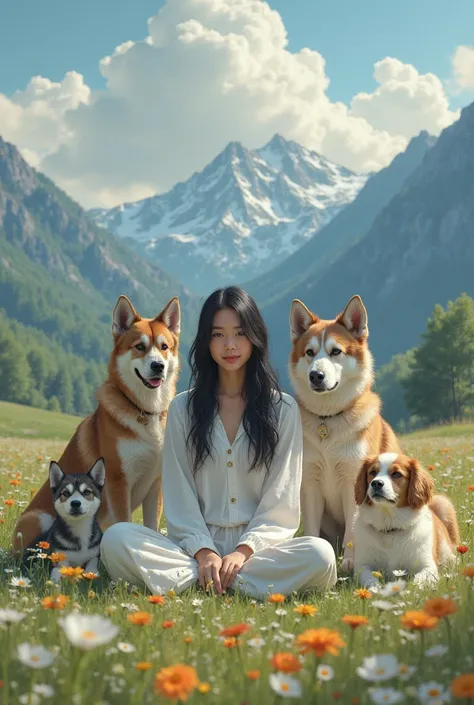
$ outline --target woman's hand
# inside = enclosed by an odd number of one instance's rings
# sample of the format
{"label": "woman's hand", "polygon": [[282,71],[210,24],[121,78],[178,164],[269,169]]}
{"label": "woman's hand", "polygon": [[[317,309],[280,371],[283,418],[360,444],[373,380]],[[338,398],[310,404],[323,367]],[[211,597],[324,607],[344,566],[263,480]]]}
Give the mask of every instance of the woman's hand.
{"label": "woman's hand", "polygon": [[235,550],[235,551],[223,557],[220,572],[220,578],[223,592],[224,591],[231,587],[233,582],[243,565],[253,553],[252,549],[245,545],[240,545]]}
{"label": "woman's hand", "polygon": [[210,585],[213,585],[216,593],[220,595],[223,593],[220,576],[220,572],[222,564],[222,558],[210,549],[204,548],[198,551],[194,557],[198,563],[198,574],[200,586],[206,591],[209,589]]}

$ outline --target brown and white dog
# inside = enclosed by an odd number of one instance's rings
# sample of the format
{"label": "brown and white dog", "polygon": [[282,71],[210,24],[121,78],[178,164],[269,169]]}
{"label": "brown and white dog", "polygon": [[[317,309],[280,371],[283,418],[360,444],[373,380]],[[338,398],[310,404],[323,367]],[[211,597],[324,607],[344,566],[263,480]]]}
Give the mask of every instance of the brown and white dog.
{"label": "brown and white dog", "polygon": [[401,569],[413,574],[415,583],[422,585],[437,582],[439,566],[445,565],[454,560],[454,550],[459,541],[459,533],[455,509],[449,499],[442,495],[434,495],[434,482],[429,474],[417,460],[398,453],[385,453],[378,456],[367,458],[363,464],[357,480],[355,492],[358,509],[356,517],[354,541],[355,549],[355,570],[361,584],[367,587],[376,587],[380,583],[371,572],[375,570],[391,572]]}
{"label": "brown and white dog", "polygon": [[290,376],[301,411],[304,438],[303,457],[303,475],[301,497],[304,535],[324,536],[335,546],[342,538],[344,547],[343,571],[353,568],[353,551],[351,546],[355,513],[354,486],[361,464],[367,456],[387,451],[399,451],[399,444],[393,431],[380,415],[381,403],[379,396],[372,391],[373,377],[373,359],[367,344],[368,332],[367,313],[360,296],[354,296],[341,314],[332,320],[322,320],[298,300],[293,300],[290,316],[290,331],[293,345],[289,365]]}
{"label": "brown and white dog", "polygon": [[[113,327],[114,346],[109,362],[107,379],[97,392],[98,407],[81,422],[58,462],[67,473],[87,473],[98,457],[104,458],[106,471],[105,484],[98,516],[98,522],[102,530],[117,522],[130,521],[132,512],[142,504],[144,525],[156,530],[162,510],[161,485],[161,458],[167,409],[175,393],[179,369],[178,350],[180,326],[180,310],[178,298],[173,298],[159,315],[152,319],[140,317],[126,296],[120,296],[113,311]],[[13,550],[19,551],[33,544],[35,539],[50,527],[55,517],[50,486],[48,479],[18,520],[13,536]]]}

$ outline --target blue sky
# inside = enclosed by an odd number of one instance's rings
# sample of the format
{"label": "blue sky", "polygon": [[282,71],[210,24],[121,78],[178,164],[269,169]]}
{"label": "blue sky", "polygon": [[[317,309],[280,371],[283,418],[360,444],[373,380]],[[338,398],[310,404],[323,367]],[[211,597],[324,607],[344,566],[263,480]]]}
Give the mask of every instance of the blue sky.
{"label": "blue sky", "polygon": [[[474,0],[458,0],[452,5],[444,0],[344,0],[270,0],[270,5],[280,12],[288,32],[290,50],[296,50],[307,46],[320,52],[326,60],[326,69],[331,82],[328,92],[330,99],[348,102],[356,92],[373,90],[375,83],[372,76],[374,62],[386,56],[393,56],[416,67],[422,73],[432,71],[444,80],[450,76],[450,57],[459,44],[472,44],[474,36]],[[92,88],[103,87],[103,81],[98,68],[99,58],[111,53],[115,46],[129,39],[138,40],[146,36],[146,19],[157,12],[162,4],[162,0],[83,0],[79,3],[68,0],[2,0],[0,7],[0,92],[10,95],[17,89],[23,89],[31,77],[39,74],[56,81],[60,80],[69,69],[84,74],[87,84]],[[466,103],[465,96],[450,96],[451,107],[455,108]]]}

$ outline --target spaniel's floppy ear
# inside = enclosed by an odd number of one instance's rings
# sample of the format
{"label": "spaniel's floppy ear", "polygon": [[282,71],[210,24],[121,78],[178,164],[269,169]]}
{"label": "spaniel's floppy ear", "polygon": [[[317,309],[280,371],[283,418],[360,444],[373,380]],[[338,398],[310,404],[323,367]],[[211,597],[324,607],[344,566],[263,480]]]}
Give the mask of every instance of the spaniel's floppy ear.
{"label": "spaniel's floppy ear", "polygon": [[410,473],[407,497],[408,506],[413,509],[418,509],[427,504],[429,504],[433,496],[434,488],[434,482],[429,474],[421,465],[417,459],[411,458],[409,461],[408,468]]}
{"label": "spaniel's floppy ear", "polygon": [[312,313],[299,299],[294,299],[291,306],[290,315],[290,338],[293,343],[301,337],[308,329],[312,324],[317,322],[320,319]]}
{"label": "spaniel's floppy ear", "polygon": [[377,456],[370,456],[365,459],[361,467],[355,483],[355,501],[357,505],[362,505],[366,499],[369,484],[368,481],[368,471],[377,459]]}

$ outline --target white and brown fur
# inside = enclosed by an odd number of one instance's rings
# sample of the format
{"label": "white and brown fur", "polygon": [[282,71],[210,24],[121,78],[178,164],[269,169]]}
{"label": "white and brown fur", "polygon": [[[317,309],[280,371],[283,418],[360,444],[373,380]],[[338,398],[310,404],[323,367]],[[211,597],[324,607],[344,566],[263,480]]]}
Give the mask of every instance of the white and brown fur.
{"label": "white and brown fur", "polygon": [[[354,498],[354,486],[361,464],[367,455],[399,450],[398,440],[390,426],[381,416],[381,400],[372,390],[373,380],[373,359],[367,343],[368,333],[367,312],[359,296],[354,296],[343,311],[333,320],[323,320],[313,313],[299,300],[293,300],[290,316],[290,332],[293,345],[289,365],[290,376],[301,411],[304,438],[303,455],[303,475],[301,496],[304,535],[325,537],[336,547],[342,539],[344,547],[343,571],[353,568],[353,551],[350,545],[353,538],[353,524],[356,508]],[[323,421],[330,435],[324,439],[319,436],[317,430]]]}
{"label": "white and brown fur", "polygon": [[395,453],[385,453],[378,456],[367,458],[363,464],[356,483],[355,496],[358,507],[355,524],[355,571],[360,583],[367,587],[376,587],[379,583],[372,571],[384,571],[391,573],[395,570],[405,570],[414,576],[414,582],[420,585],[437,582],[439,574],[439,567],[450,563],[455,557],[454,551],[459,541],[459,533],[455,509],[449,499],[443,495],[434,495],[434,482],[429,474],[416,459]]}
{"label": "white and brown fur", "polygon": [[[120,296],[114,309],[112,330],[114,345],[109,362],[107,379],[97,392],[98,405],[95,411],[81,422],[58,462],[67,473],[86,473],[98,457],[104,457],[106,469],[106,482],[98,519],[102,531],[113,523],[130,521],[133,511],[142,504],[144,525],[156,530],[162,510],[161,479],[161,458],[167,410],[170,402],[175,395],[179,368],[178,350],[180,326],[180,311],[178,298],[173,298],[156,318],[141,318],[126,296]],[[51,526],[55,515],[49,482],[46,481],[19,519],[13,533],[13,548],[16,552],[33,543],[35,539]]]}
{"label": "white and brown fur", "polygon": [[88,473],[65,474],[56,462],[51,462],[49,473],[50,485],[56,516],[51,527],[38,539],[49,543],[49,553],[63,553],[67,557],[54,567],[51,573],[51,579],[56,582],[61,579],[60,566],[84,567],[85,572],[98,573],[98,564],[102,534],[97,521],[105,479],[105,465],[103,459],[99,458]]}

